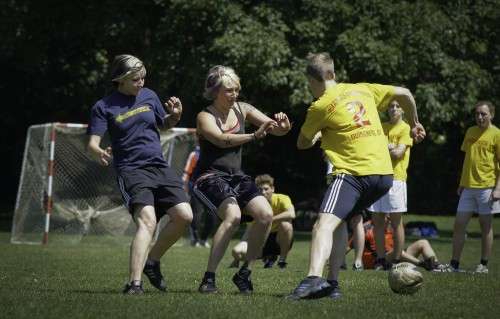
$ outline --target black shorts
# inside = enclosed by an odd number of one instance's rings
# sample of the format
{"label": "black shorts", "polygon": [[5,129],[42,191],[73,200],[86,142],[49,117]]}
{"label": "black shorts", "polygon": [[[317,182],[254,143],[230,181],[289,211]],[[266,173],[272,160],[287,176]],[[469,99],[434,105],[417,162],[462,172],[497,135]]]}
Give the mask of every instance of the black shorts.
{"label": "black shorts", "polygon": [[[277,241],[277,236],[278,232],[271,232],[268,237],[263,248],[262,254],[262,258],[280,255],[281,252],[279,244]],[[291,249],[293,245],[293,238],[290,246]]]}
{"label": "black shorts", "polygon": [[[231,197],[235,198],[238,204],[241,209],[245,208],[248,203],[255,197],[262,195],[260,191],[255,184],[253,180],[250,176],[242,174],[229,174],[221,172],[217,172],[215,173],[208,173],[201,176],[194,182],[193,192],[200,201],[207,207],[210,212],[218,217],[217,212],[218,208],[224,200]],[[242,217],[242,221],[249,221],[253,219],[248,215],[244,214]]]}
{"label": "black shorts", "polygon": [[182,181],[173,169],[169,167],[147,166],[128,171],[122,171],[117,174],[118,183],[125,205],[133,215],[134,205],[149,205],[154,206],[157,219],[158,220],[164,215],[168,209],[180,203],[189,202],[188,198],[184,190]]}
{"label": "black shorts", "polygon": [[348,219],[354,214],[359,213],[375,202],[390,190],[393,180],[393,175],[378,175],[356,176],[341,173],[334,176],[332,182],[327,190],[320,208],[320,213],[330,213],[344,220]]}

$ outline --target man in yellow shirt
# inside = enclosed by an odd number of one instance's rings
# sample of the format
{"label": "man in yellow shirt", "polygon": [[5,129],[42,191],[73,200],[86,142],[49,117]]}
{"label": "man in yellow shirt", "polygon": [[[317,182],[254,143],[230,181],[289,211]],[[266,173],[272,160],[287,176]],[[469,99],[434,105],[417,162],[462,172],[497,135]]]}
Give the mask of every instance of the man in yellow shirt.
{"label": "man in yellow shirt", "polygon": [[388,268],[389,263],[386,263],[385,238],[385,220],[386,214],[390,221],[394,232],[394,247],[390,262],[394,264],[400,261],[403,250],[405,238],[402,214],[407,211],[407,190],[406,183],[410,152],[410,148],[413,144],[410,134],[410,127],[407,123],[403,121],[403,111],[397,100],[393,100],[389,105],[388,111],[389,121],[382,124],[384,132],[388,139],[388,148],[390,155],[394,172],[393,178],[394,178],[392,187],[386,194],[366,209],[373,213],[372,218],[373,219],[377,259],[374,268],[376,270],[383,270]]}
{"label": "man in yellow shirt", "polygon": [[468,222],[474,213],[478,214],[480,227],[482,232],[481,259],[475,270],[476,273],[488,273],[488,260],[491,255],[493,240],[492,220],[493,214],[500,212],[499,202],[500,196],[500,181],[498,172],[500,156],[500,130],[491,123],[495,113],[495,106],[490,101],[479,101],[474,108],[476,124],[468,129],[464,138],[461,148],[465,155],[459,187],[457,192],[460,197],[454,227],[452,259],[445,271],[452,272],[459,272],[459,262],[465,239],[465,233]]}
{"label": "man in yellow shirt", "polygon": [[[279,254],[278,266],[283,269],[287,266],[286,258],[292,246],[293,240],[293,226],[292,222],[295,217],[295,212],[294,207],[289,196],[282,194],[275,193],[274,182],[274,178],[267,174],[263,174],[255,177],[255,183],[262,193],[262,195],[270,202],[273,212],[273,219],[269,236],[263,248],[262,255],[265,264],[264,268],[271,268]],[[245,259],[247,248],[246,231],[241,241],[233,248],[232,253],[234,260],[230,267],[238,267],[238,262]]]}
{"label": "man in yellow shirt", "polygon": [[[425,130],[418,120],[415,102],[409,90],[404,88],[370,83],[346,84],[336,82],[333,59],[327,53],[309,54],[306,74],[312,94],[316,100],[309,108],[297,141],[297,149],[309,149],[321,138],[321,145],[333,167],[333,181],[327,190],[320,208],[319,216],[313,228],[308,275],[287,298],[294,300],[325,297],[339,298],[337,277],[338,268],[342,263],[347,242],[347,232],[344,221],[354,214],[369,206],[386,193],[392,185],[393,173],[388,147],[388,143],[383,131],[378,112],[384,111],[391,100],[397,100],[407,114],[412,130],[412,134],[416,142],[421,141],[425,136]],[[324,264],[331,255],[329,274],[327,280],[322,277]]]}

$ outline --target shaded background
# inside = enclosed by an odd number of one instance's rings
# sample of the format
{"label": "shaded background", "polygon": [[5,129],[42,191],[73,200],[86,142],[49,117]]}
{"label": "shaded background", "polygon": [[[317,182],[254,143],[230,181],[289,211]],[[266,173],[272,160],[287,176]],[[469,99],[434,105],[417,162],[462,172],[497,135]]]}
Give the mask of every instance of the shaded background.
{"label": "shaded background", "polygon": [[10,221],[15,201],[27,128],[33,124],[52,122],[87,123],[91,106],[105,94],[108,84],[108,64],[116,54],[129,53],[144,59],[148,72],[146,85],[156,91],[162,99],[175,94],[183,100],[184,114],[179,126],[193,127],[196,113],[209,103],[201,97],[207,69],[216,64],[225,64],[235,68],[242,81],[242,99],[251,103],[269,115],[281,111],[287,112],[294,123],[293,131],[284,138],[268,137],[265,141],[245,146],[244,169],[250,174],[271,173],[276,179],[277,191],[289,194],[299,207],[314,208],[322,198],[325,167],[319,147],[299,152],[294,145],[308,105],[312,101],[303,72],[304,58],[308,52],[328,51],[335,58],[337,79],[344,82],[376,82],[408,87],[415,95],[421,121],[428,131],[429,139],[412,148],[408,182],[409,212],[435,214],[453,214],[457,201],[455,193],[463,157],[459,149],[466,128],[473,124],[472,107],[477,100],[488,99],[500,105],[500,1],[442,1],[346,0],[260,1],[160,0],[126,1],[109,0],[73,2],[54,0],[39,1],[2,0],[0,16],[0,70],[0,90],[3,100],[0,119],[0,133],[4,140],[2,148],[3,168],[1,188],[0,219]]}

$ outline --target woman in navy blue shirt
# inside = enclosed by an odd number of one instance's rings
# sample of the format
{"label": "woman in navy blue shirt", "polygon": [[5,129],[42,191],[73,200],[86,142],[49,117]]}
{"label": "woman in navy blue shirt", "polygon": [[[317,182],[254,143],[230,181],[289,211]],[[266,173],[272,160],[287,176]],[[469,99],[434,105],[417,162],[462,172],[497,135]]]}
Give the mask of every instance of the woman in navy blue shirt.
{"label": "woman in navy blue shirt", "polygon": [[[125,204],[128,208],[137,226],[137,230],[131,244],[130,257],[130,279],[123,292],[127,294],[140,294],[144,292],[141,279],[142,271],[147,276],[153,286],[162,291],[166,291],[167,287],[160,270],[160,259],[164,254],[181,236],[192,219],[192,212],[180,178],[168,165],[163,156],[160,141],[160,129],[172,128],[180,119],[182,112],[182,102],[176,97],[171,97],[163,106],[155,92],[144,87],[146,70],[142,61],[132,55],[118,55],[112,65],[111,77],[115,90],[109,95],[100,100],[93,106],[88,131],[90,137],[88,148],[98,159],[101,164],[107,167],[112,161],[117,174],[118,184]],[[161,231],[155,244],[148,253],[158,221],[165,214],[169,214],[170,222]],[[102,137],[107,130],[111,139],[111,146],[103,149],[100,144]]]}

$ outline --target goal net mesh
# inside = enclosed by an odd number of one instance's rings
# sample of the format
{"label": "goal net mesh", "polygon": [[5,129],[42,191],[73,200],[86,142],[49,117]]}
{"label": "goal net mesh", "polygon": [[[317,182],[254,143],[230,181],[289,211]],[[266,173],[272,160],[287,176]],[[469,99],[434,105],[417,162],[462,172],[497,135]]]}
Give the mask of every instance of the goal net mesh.
{"label": "goal net mesh", "polygon": [[[122,241],[120,237],[132,235],[135,231],[135,225],[123,204],[121,196],[117,187],[116,176],[112,165],[105,167],[92,159],[86,149],[88,141],[85,125],[55,124],[33,125],[28,129],[21,174],[12,227],[11,243],[42,243],[47,223],[47,210],[50,210],[48,238],[50,243],[59,241],[79,243],[85,236],[105,236],[98,238],[114,241]],[[161,133],[161,140],[164,157],[181,177],[188,156],[195,146],[195,134],[193,129],[170,129]],[[50,170],[51,136],[54,136],[52,181],[51,185],[52,205],[48,209]],[[109,136],[104,136],[100,146],[110,146]]]}

